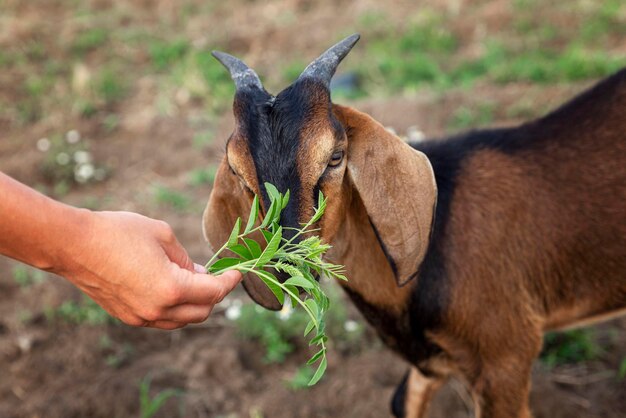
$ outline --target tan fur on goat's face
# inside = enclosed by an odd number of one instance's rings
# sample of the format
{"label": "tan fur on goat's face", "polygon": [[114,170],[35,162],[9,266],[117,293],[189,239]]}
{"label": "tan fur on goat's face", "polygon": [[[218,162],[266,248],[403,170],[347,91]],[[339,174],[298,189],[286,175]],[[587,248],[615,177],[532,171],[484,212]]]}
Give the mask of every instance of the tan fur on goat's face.
{"label": "tan fur on goat's face", "polygon": [[257,178],[255,166],[246,140],[240,134],[236,133],[229,139],[227,144],[225,160],[230,169],[232,170],[244,187],[248,189],[251,192],[258,195],[260,193],[260,189]]}
{"label": "tan fur on goat's face", "polygon": [[[248,190],[229,163],[229,155],[237,155],[234,160],[241,158],[241,149],[229,144],[230,154],[224,157],[217,172],[213,190],[203,216],[202,222],[204,235],[216,252],[227,240],[237,217],[246,217],[251,208],[252,198],[252,193]],[[246,274],[243,281],[244,288],[254,299],[258,303],[269,309],[278,310],[281,306],[268,288],[256,277]],[[237,164],[238,170],[244,170],[246,165]],[[262,242],[259,236],[254,237],[258,242]],[[236,148],[239,152],[235,152]],[[255,187],[251,185],[247,187]]]}
{"label": "tan fur on goat's face", "polygon": [[[322,239],[344,249],[335,253],[334,263],[346,264],[348,277],[354,276],[355,289],[366,301],[378,306],[386,306],[393,310],[406,299],[408,292],[397,288],[416,276],[427,249],[433,220],[436,194],[433,172],[426,157],[406,144],[368,116],[353,109],[330,105],[328,93],[315,83],[302,83],[297,101],[304,107],[293,116],[301,120],[295,131],[274,123],[282,117],[289,121],[292,116],[280,112],[294,112],[293,107],[278,105],[257,117],[268,122],[257,131],[239,123],[227,146],[227,154],[215,182],[215,194],[229,198],[210,198],[205,217],[205,234],[215,247],[221,246],[237,216],[246,218],[253,193],[263,193],[260,187],[263,178],[276,178],[284,184],[291,182],[299,186],[291,191],[291,199],[286,211],[291,223],[283,226],[294,226],[309,220],[317,204],[318,190],[328,199],[325,215],[316,227]],[[254,299],[266,307],[277,308],[275,297],[255,278],[245,278],[244,285]],[[354,207],[364,207],[364,220],[358,222],[358,229],[352,228],[349,233],[338,234]],[[237,215],[231,207],[223,211],[231,215],[228,223],[217,232],[210,222],[221,217],[221,204],[236,207]],[[242,133],[248,131],[255,139],[253,143],[264,148],[261,162],[255,160],[255,152],[251,152],[252,141]],[[332,154],[342,150],[344,157],[339,165],[329,166]],[[295,163],[283,152],[286,142],[295,150]],[[236,115],[243,113],[236,101]],[[353,206],[353,198],[360,199],[360,205]],[[285,131],[298,136],[284,138]],[[375,274],[378,280],[369,280],[370,274]],[[253,127],[258,126],[258,119],[254,119]],[[261,166],[272,173],[262,172]],[[368,265],[367,272],[360,267]]]}
{"label": "tan fur on goat's face", "polygon": [[[320,190],[327,199],[327,206],[320,224],[322,238],[327,242],[331,242],[345,213],[347,191],[343,184],[346,167],[346,156],[347,140],[344,133],[339,138],[328,123],[313,124],[309,129],[305,129],[306,134],[302,139],[302,146],[298,154],[298,170],[303,192],[300,198],[301,221],[305,222],[312,216],[314,209],[317,205],[313,191],[316,185],[319,185]],[[335,151],[344,151],[344,159],[339,166],[330,168],[327,164]]]}

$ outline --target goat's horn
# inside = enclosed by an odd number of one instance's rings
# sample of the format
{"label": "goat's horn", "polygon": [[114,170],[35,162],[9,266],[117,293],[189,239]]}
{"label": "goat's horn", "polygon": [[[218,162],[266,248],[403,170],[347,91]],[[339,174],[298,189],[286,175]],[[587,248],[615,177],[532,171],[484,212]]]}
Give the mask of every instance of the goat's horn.
{"label": "goat's horn", "polygon": [[360,34],[353,34],[333,46],[326,51],[319,57],[305,68],[299,77],[299,79],[309,77],[321,80],[328,88],[330,84],[331,79],[340,63],[360,38]]}
{"label": "goat's horn", "polygon": [[219,51],[212,51],[212,55],[230,72],[231,77],[235,84],[238,91],[255,87],[263,91],[264,89],[260,80],[255,71],[250,68],[241,60],[229,54]]}

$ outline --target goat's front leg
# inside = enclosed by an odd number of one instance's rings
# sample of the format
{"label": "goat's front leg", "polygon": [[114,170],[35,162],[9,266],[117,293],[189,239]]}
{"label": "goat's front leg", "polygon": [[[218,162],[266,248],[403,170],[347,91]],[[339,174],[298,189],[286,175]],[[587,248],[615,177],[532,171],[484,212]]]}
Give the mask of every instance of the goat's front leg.
{"label": "goat's front leg", "polygon": [[472,383],[472,392],[475,404],[475,417],[480,418],[532,418],[528,403],[529,398],[532,364],[536,354],[539,350],[541,340],[528,332],[526,340],[521,340],[515,349],[502,347],[499,353],[495,352],[490,356],[482,356],[479,369]]}
{"label": "goat's front leg", "polygon": [[528,404],[530,385],[530,364],[519,367],[519,370],[513,371],[509,368],[505,369],[490,369],[484,370],[473,391],[477,418],[531,418],[531,415]]}
{"label": "goat's front leg", "polygon": [[398,387],[393,397],[391,406],[393,415],[398,418],[422,418],[426,416],[426,412],[431,399],[435,392],[440,388],[443,383],[442,379],[434,377],[425,377],[417,368],[412,367],[407,373]]}

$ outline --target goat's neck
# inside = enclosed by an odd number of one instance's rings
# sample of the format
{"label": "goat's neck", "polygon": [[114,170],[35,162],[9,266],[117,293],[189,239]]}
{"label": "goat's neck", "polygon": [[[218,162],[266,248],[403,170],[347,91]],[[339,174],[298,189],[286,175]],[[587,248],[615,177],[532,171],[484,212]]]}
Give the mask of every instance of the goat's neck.
{"label": "goat's neck", "polygon": [[[397,331],[388,332],[404,323],[405,314],[413,283],[401,287],[397,285],[395,277],[381,248],[364,206],[359,197],[354,195],[348,208],[345,219],[335,237],[329,258],[345,265],[348,281],[341,284],[368,321],[382,332],[389,334],[397,334]],[[389,335],[396,338],[398,335]]]}

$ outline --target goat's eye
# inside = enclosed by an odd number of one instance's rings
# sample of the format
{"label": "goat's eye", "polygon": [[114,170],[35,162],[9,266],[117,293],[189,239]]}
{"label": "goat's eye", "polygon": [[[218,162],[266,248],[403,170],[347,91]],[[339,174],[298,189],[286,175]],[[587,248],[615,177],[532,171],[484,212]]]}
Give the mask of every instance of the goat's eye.
{"label": "goat's eye", "polygon": [[332,155],[330,160],[327,166],[334,167],[338,166],[342,162],[344,154],[344,151],[335,151]]}

